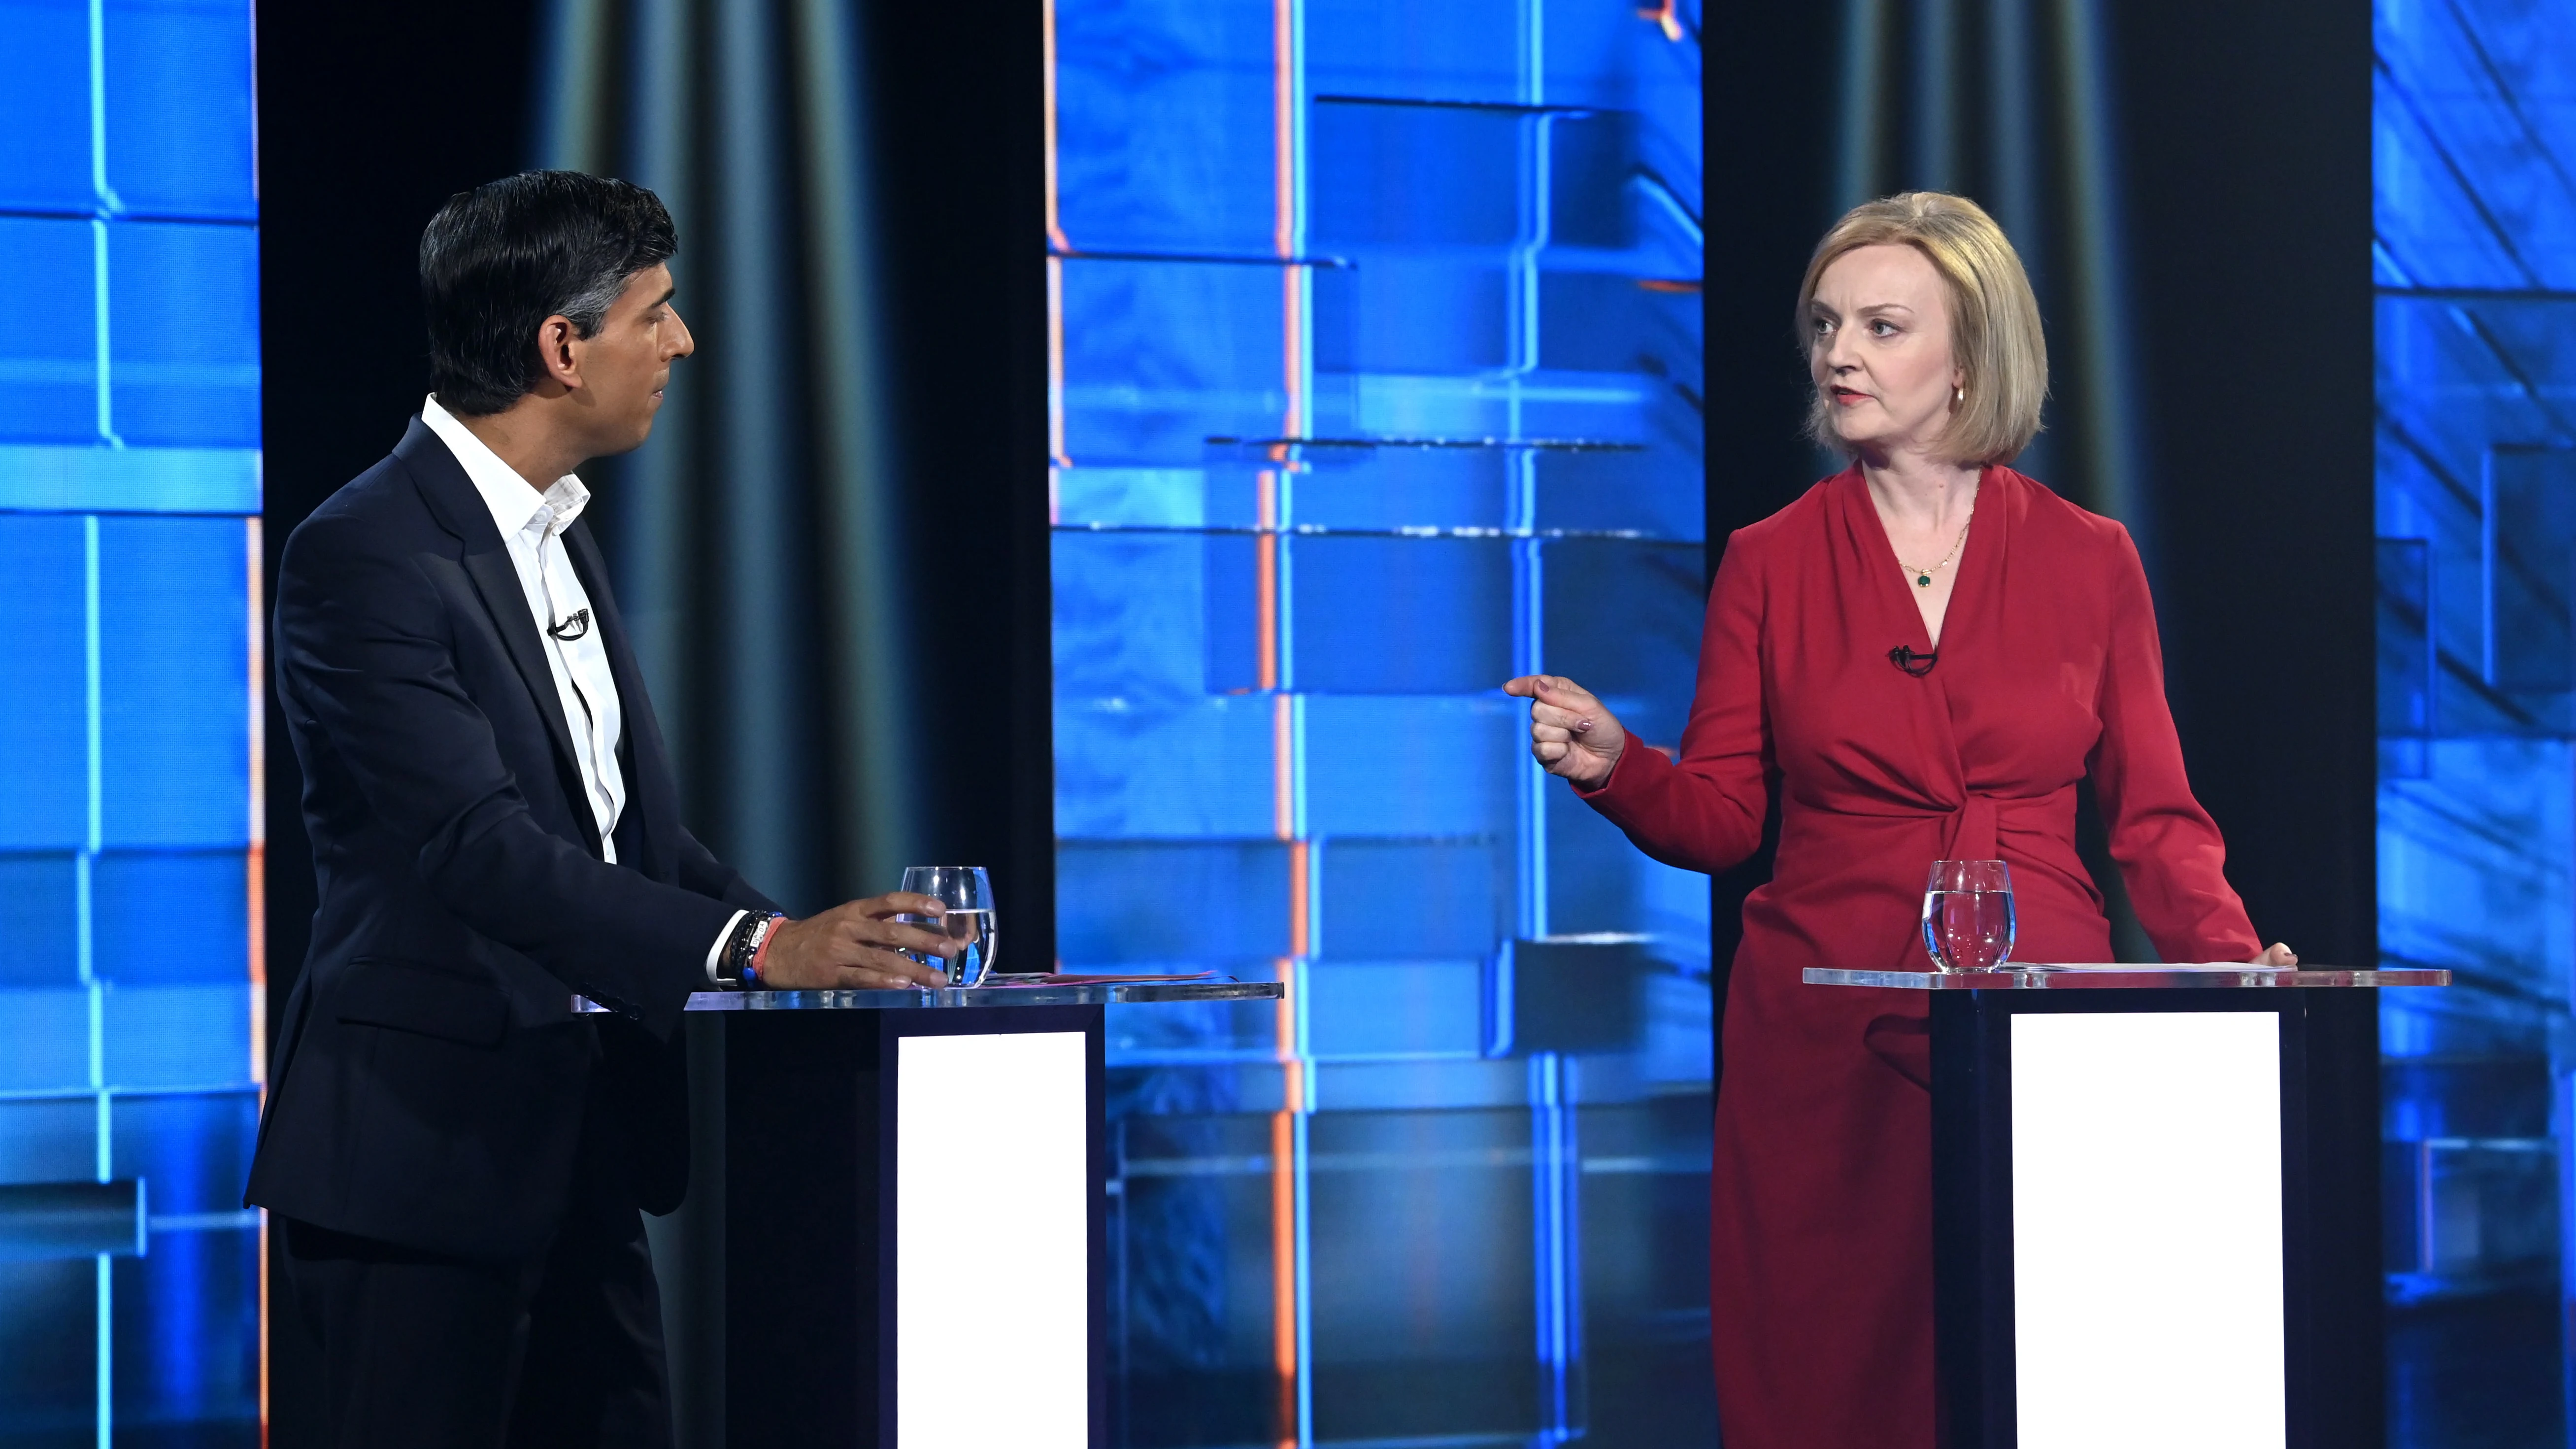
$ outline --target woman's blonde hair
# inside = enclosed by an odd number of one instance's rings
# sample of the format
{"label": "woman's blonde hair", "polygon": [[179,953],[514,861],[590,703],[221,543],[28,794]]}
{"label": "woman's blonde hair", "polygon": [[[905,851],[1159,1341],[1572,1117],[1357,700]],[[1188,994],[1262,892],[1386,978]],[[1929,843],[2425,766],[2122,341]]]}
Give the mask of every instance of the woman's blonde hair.
{"label": "woman's blonde hair", "polygon": [[[2008,462],[2021,452],[2040,429],[2049,366],[2038,306],[2020,259],[2000,227],[1973,201],[1947,193],[1914,191],[1864,203],[1844,215],[1821,239],[1807,268],[1798,298],[1796,323],[1803,349],[1813,346],[1809,309],[1824,270],[1843,255],[1864,246],[1909,244],[1929,260],[1946,284],[1954,361],[1964,377],[1964,393],[1941,437],[1941,451],[1951,462],[1984,464]],[[1812,402],[1807,428],[1814,439],[1827,447],[1844,447],[1833,428],[1831,407],[1820,388]]]}

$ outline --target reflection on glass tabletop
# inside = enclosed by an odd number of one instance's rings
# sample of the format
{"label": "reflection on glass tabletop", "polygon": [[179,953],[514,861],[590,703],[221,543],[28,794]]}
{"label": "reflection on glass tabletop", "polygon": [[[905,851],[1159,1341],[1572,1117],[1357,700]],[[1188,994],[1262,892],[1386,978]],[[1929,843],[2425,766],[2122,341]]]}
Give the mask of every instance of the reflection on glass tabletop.
{"label": "reflection on glass tabletop", "polygon": [[2451,984],[2449,970],[2320,967],[2280,968],[2238,963],[2160,964],[2138,963],[2009,963],[1988,972],[1907,971],[1806,968],[1801,980],[1808,985],[1934,990],[2033,989],[2164,989],[2437,987]]}

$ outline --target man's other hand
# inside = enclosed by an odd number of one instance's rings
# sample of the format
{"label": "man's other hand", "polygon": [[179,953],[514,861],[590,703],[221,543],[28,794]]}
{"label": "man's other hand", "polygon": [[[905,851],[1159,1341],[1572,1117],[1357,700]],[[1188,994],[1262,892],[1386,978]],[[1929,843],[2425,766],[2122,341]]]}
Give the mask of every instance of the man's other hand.
{"label": "man's other hand", "polygon": [[943,987],[949,984],[939,964],[925,964],[903,953],[914,952],[942,960],[955,955],[964,944],[931,927],[895,919],[907,915],[939,918],[948,907],[936,897],[911,893],[892,893],[847,903],[808,918],[781,922],[763,954],[760,971],[763,988],[783,990]]}

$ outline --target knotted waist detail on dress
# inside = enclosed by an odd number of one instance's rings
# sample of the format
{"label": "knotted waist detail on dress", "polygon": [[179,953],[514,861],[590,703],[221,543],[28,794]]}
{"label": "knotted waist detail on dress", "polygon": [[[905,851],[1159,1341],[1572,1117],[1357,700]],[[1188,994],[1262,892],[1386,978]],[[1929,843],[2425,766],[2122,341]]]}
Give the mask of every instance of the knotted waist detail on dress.
{"label": "knotted waist detail on dress", "polygon": [[1881,808],[1837,809],[1802,802],[1801,812],[1814,817],[1811,827],[1836,818],[1877,821],[1941,821],[1940,859],[1979,860],[2002,858],[2000,836],[2008,830],[2016,834],[2064,838],[2072,846],[2073,782],[2045,795],[2013,797],[1968,792],[1957,804],[1945,806],[1930,801],[1914,807],[1894,800],[1872,802]]}
{"label": "knotted waist detail on dress", "polygon": [[1971,793],[1944,821],[1943,860],[1989,860],[2001,858],[1998,839],[2000,812],[1999,802],[1992,797]]}

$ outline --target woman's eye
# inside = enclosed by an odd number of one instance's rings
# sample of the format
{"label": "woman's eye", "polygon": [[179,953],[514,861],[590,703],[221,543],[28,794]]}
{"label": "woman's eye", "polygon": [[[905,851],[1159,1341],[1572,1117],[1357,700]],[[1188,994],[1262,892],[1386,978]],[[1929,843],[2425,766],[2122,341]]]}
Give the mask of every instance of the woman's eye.
{"label": "woman's eye", "polygon": [[1892,336],[1897,330],[1894,324],[1884,319],[1874,321],[1871,325],[1872,335],[1880,337]]}

